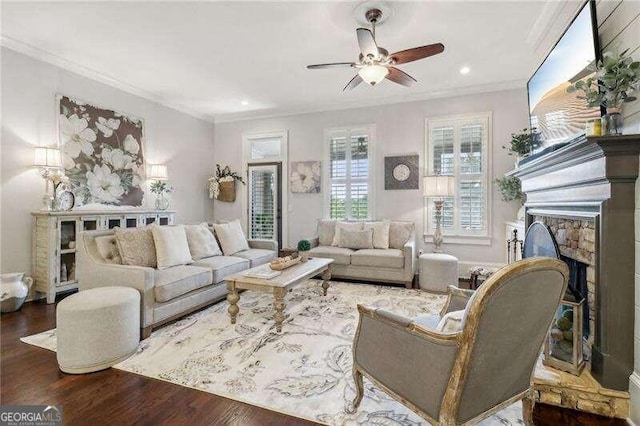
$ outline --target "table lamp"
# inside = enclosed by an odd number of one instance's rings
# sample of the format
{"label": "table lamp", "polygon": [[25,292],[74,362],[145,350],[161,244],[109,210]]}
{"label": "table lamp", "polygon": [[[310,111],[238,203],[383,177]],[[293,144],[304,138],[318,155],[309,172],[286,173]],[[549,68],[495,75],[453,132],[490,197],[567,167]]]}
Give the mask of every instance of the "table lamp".
{"label": "table lamp", "polygon": [[61,156],[60,150],[56,148],[36,147],[34,153],[34,161],[33,165],[38,168],[41,176],[45,181],[45,194],[43,197],[43,205],[42,210],[51,211],[51,205],[52,197],[50,194],[50,182],[52,174],[62,167]]}
{"label": "table lamp", "polygon": [[434,198],[436,225],[436,229],[433,236],[434,249],[433,253],[442,253],[441,245],[443,241],[441,226],[442,216],[442,208],[446,197],[451,197],[455,195],[455,179],[453,176],[437,175],[430,175],[424,177],[423,183],[424,197],[429,198]]}

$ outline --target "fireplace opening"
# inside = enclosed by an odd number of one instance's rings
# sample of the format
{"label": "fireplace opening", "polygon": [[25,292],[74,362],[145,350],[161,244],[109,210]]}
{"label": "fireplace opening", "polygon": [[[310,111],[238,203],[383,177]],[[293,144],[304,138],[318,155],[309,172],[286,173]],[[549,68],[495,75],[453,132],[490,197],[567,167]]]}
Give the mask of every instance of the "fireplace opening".
{"label": "fireplace opening", "polygon": [[584,340],[588,339],[590,332],[590,313],[588,301],[587,264],[576,259],[561,254],[556,239],[548,226],[541,222],[535,221],[527,230],[523,246],[523,258],[538,257],[553,257],[561,260],[565,262],[569,269],[569,280],[567,290],[563,299],[573,302],[579,302],[584,299],[582,306],[583,312],[582,320],[583,326],[582,328]]}
{"label": "fireplace opening", "polygon": [[582,304],[583,314],[583,338],[587,340],[590,334],[589,307],[588,303],[587,264],[578,260],[560,254],[560,259],[564,261],[569,267],[569,278],[567,291],[563,299],[578,302],[584,298],[586,302]]}

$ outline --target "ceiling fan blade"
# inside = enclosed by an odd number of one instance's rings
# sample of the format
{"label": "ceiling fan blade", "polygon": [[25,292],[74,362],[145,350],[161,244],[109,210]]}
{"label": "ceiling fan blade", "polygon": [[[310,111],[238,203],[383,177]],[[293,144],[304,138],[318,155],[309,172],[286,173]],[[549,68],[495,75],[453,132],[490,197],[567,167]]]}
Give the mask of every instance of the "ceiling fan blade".
{"label": "ceiling fan blade", "polygon": [[392,58],[394,64],[402,64],[418,60],[444,52],[444,45],[440,43],[436,43],[429,45],[423,46],[405,50],[394,53],[389,56]]}
{"label": "ceiling fan blade", "polygon": [[389,71],[386,78],[398,84],[408,87],[413,85],[413,84],[418,81],[406,73],[397,68],[393,67],[388,67]]}
{"label": "ceiling fan blade", "polygon": [[355,88],[357,86],[363,81],[359,74],[356,74],[344,88],[343,91],[351,90]]}
{"label": "ceiling fan blade", "polygon": [[354,67],[356,63],[350,62],[340,62],[338,63],[332,63],[320,64],[308,65],[307,68],[310,69],[316,69],[335,68]]}
{"label": "ceiling fan blade", "polygon": [[358,42],[361,52],[364,57],[370,56],[373,58],[378,58],[379,54],[378,47],[376,43],[373,35],[371,31],[365,28],[360,28],[356,29]]}

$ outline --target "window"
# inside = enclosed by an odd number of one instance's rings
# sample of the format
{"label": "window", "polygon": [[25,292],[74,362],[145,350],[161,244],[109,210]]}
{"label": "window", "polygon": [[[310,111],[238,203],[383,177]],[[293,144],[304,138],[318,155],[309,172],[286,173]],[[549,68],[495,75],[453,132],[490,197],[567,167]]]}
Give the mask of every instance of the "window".
{"label": "window", "polygon": [[[488,237],[490,216],[489,211],[490,180],[487,161],[491,144],[491,113],[473,115],[448,117],[426,120],[426,174],[434,174],[451,175],[455,177],[457,186],[456,195],[445,199],[441,228],[444,235],[465,237]],[[432,199],[425,199],[426,234],[432,234],[435,230],[435,211]]]}
{"label": "window", "polygon": [[325,131],[327,165],[325,169],[325,181],[327,186],[325,204],[325,217],[333,219],[367,219],[373,217],[371,196],[372,162],[372,143],[374,130],[373,126],[353,128],[333,129]]}

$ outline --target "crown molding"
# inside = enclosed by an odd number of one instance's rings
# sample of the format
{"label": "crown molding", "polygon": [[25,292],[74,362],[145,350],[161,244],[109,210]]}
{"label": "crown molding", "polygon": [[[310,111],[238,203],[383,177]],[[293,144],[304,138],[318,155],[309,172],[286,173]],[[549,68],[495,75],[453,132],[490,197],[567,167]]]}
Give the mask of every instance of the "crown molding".
{"label": "crown molding", "polygon": [[210,123],[214,123],[214,118],[210,116],[173,102],[169,101],[162,97],[119,80],[100,72],[41,49],[35,47],[3,35],[0,38],[0,46],[4,47],[37,60],[42,61],[114,88],[145,99],[180,112],[187,114],[193,117]]}
{"label": "crown molding", "polygon": [[547,0],[530,31],[526,39],[526,43],[533,47],[536,58],[536,67],[532,72],[540,65],[552,49],[584,3],[583,1],[567,1]]}
{"label": "crown molding", "polygon": [[527,81],[523,79],[520,80],[515,80],[442,90],[416,93],[405,95],[399,95],[391,97],[383,97],[364,100],[317,105],[311,106],[306,108],[301,106],[288,109],[274,110],[268,112],[260,111],[215,115],[215,124],[253,120],[274,118],[349,109],[362,108],[427,100],[460,96],[465,96],[500,91],[526,88]]}

